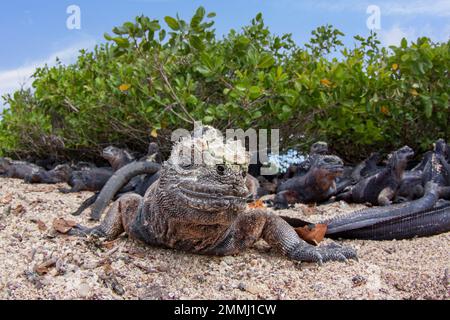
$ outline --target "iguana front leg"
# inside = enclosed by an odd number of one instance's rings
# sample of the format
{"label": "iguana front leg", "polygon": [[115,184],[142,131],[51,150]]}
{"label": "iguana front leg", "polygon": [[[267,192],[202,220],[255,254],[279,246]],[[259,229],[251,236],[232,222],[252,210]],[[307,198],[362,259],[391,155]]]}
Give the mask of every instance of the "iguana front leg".
{"label": "iguana front leg", "polygon": [[395,195],[395,191],[390,187],[387,187],[383,189],[378,196],[378,204],[381,206],[386,206],[391,204],[393,199]]}
{"label": "iguana front leg", "polygon": [[310,245],[300,239],[294,229],[280,217],[269,213],[264,210],[252,210],[239,215],[221,242],[209,252],[210,254],[221,255],[229,255],[237,253],[253,245],[258,239],[262,238],[270,245],[280,252],[292,259],[300,261],[322,263],[328,261],[344,261],[352,258],[356,258],[356,252],[352,248],[344,247],[334,244],[318,247]]}
{"label": "iguana front leg", "polygon": [[130,225],[134,220],[139,211],[139,207],[143,198],[136,194],[126,194],[117,200],[112,206],[105,217],[105,218],[101,224],[93,228],[89,228],[79,225],[72,229],[68,234],[81,236],[94,235],[110,240],[114,240],[118,237],[125,231],[129,232]]}

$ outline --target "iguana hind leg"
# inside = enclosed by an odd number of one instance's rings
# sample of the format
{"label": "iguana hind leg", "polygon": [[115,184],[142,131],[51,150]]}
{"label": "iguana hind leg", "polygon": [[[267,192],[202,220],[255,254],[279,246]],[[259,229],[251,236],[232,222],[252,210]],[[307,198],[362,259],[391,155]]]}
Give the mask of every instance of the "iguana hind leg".
{"label": "iguana hind leg", "polygon": [[293,228],[281,218],[262,210],[251,210],[240,215],[230,228],[225,238],[214,248],[208,253],[218,255],[229,255],[237,253],[254,244],[258,239],[262,238],[270,245],[291,259],[308,262],[316,262],[321,263],[334,260],[339,261],[344,261],[352,258],[356,258],[356,253],[353,249],[333,244],[327,246],[315,247],[301,240]]}
{"label": "iguana hind leg", "polygon": [[128,230],[131,223],[134,219],[139,210],[138,209],[143,197],[136,194],[126,194],[117,200],[112,206],[105,217],[103,221],[100,225],[93,228],[89,228],[78,225],[69,232],[69,235],[75,235],[79,236],[94,235],[104,238],[108,240],[113,240],[120,236],[123,232]]}

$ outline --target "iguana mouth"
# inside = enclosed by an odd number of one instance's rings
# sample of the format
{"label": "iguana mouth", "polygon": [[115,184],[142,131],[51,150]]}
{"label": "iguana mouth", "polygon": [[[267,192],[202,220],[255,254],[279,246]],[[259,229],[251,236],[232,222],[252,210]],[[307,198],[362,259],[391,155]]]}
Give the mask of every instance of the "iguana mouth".
{"label": "iguana mouth", "polygon": [[[177,189],[181,191],[182,193],[191,197],[200,198],[207,198],[211,199],[211,198],[219,200],[228,201],[234,201],[238,200],[245,201],[253,195],[249,191],[244,188],[240,188],[235,194],[229,194],[229,190],[227,191],[218,189],[201,187],[200,188],[189,188],[185,186],[177,185]],[[198,189],[194,191],[193,189]]]}

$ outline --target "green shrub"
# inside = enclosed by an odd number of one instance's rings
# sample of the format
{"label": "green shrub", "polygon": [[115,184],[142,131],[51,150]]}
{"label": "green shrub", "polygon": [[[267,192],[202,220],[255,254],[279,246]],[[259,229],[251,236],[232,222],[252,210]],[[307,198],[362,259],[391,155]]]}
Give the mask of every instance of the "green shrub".
{"label": "green shrub", "polygon": [[[282,136],[282,146],[303,149],[315,139],[328,140],[335,151],[349,160],[358,160],[374,150],[389,150],[404,144],[423,151],[438,137],[449,138],[449,43],[432,43],[430,39],[422,38],[409,45],[404,39],[400,47],[383,48],[373,33],[367,39],[356,35],[357,46],[345,49],[339,39],[344,35],[329,25],[314,30],[312,40],[303,48],[296,45],[289,34],[278,36],[271,34],[259,13],[242,31],[232,30],[221,39],[216,37],[213,27],[214,13],[207,14],[201,6],[190,21],[169,17],[164,18],[169,30],[162,29],[159,21],[142,16],[113,29],[113,35],[105,34],[106,43],[97,46],[93,52],[81,51],[77,62],[72,65],[39,68],[34,75],[33,91],[20,91],[4,97],[10,108],[4,111],[0,129],[0,147],[3,154],[17,156],[55,154],[63,157],[96,155],[107,144],[126,145],[134,150],[144,151],[149,140],[158,140],[168,149],[171,130],[181,127],[190,128],[195,119],[222,129],[233,127],[248,128],[280,128]],[[339,50],[341,58],[328,58]],[[62,143],[48,143],[56,140]]]}

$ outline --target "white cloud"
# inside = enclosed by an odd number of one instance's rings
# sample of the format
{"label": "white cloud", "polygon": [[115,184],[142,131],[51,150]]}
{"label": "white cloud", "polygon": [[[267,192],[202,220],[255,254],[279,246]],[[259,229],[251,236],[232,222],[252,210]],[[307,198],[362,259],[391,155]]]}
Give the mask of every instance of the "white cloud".
{"label": "white cloud", "polygon": [[387,46],[394,45],[399,45],[402,39],[405,38],[409,41],[416,41],[420,37],[427,37],[435,41],[447,41],[450,36],[450,25],[446,25],[444,28],[437,30],[429,24],[425,24],[419,27],[406,27],[395,24],[389,29],[384,29],[379,32],[381,41],[383,45]]}
{"label": "white cloud", "polygon": [[[60,51],[55,52],[45,59],[29,63],[15,69],[5,70],[0,70],[0,97],[5,94],[14,92],[22,87],[30,87],[31,83],[31,78],[30,78],[35,71],[37,67],[41,67],[46,64],[50,66],[55,65],[57,57],[64,64],[69,64],[74,62],[79,54],[79,50],[92,48],[95,44],[95,40],[87,40],[89,41],[84,41]],[[0,101],[0,107],[3,102],[4,101]]]}
{"label": "white cloud", "polygon": [[416,0],[414,1],[391,1],[387,3],[381,5],[382,14],[391,15],[431,15],[435,16],[446,17],[450,16],[450,0],[436,0],[434,1]]}
{"label": "white cloud", "polygon": [[380,33],[381,38],[382,42],[385,46],[395,45],[398,46],[401,42],[402,39],[405,38],[409,40],[415,40],[416,36],[416,31],[412,28],[407,28],[409,29],[402,28],[398,25],[395,25],[388,30],[382,30]]}

